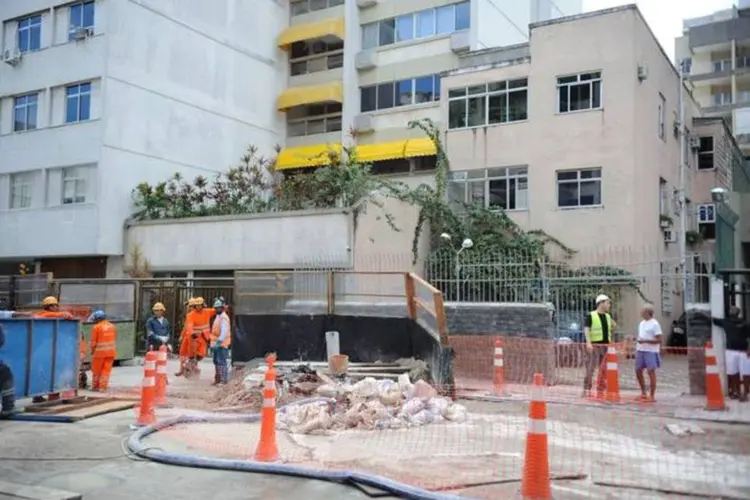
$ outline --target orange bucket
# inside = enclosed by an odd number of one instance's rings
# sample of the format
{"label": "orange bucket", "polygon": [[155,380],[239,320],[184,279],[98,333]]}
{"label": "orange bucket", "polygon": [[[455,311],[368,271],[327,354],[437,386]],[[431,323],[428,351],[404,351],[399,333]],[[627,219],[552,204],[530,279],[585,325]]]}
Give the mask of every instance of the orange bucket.
{"label": "orange bucket", "polygon": [[349,359],[348,355],[337,354],[330,356],[328,361],[329,365],[329,370],[332,374],[337,375],[345,375],[348,369]]}

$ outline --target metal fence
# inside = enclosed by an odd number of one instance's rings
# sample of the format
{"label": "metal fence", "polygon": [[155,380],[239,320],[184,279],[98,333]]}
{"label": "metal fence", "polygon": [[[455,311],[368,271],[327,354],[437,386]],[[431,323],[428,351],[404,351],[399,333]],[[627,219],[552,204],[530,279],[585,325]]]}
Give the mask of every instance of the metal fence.
{"label": "metal fence", "polygon": [[62,279],[52,281],[53,286],[57,289],[58,299],[64,309],[74,312],[82,318],[96,310],[105,310],[109,318],[115,321],[131,321],[135,320],[136,288],[136,280],[82,280]]}
{"label": "metal fence", "polygon": [[0,276],[0,308],[4,307],[10,309],[19,309],[40,307],[42,300],[49,292],[51,275],[46,273],[42,274],[38,274],[18,276]]}

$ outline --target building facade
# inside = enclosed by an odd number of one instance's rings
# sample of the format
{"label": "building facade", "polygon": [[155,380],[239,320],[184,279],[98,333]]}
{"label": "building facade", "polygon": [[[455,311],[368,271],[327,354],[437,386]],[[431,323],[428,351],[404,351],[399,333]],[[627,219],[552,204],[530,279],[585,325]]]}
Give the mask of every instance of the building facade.
{"label": "building facade", "polygon": [[685,68],[689,81],[693,84],[695,98],[703,108],[706,116],[721,116],[727,120],[744,155],[750,158],[750,1],[742,0],[735,7],[717,12],[707,16],[684,20],[683,25],[683,35],[675,40],[675,54],[677,61],[685,61]]}
{"label": "building facade", "polygon": [[[117,276],[127,244],[123,236],[123,222],[132,212],[130,192],[138,183],[163,181],[176,171],[191,179],[199,174],[209,177],[233,164],[249,143],[270,155],[280,145],[279,169],[313,166],[321,149],[345,144],[353,129],[366,160],[407,160],[398,165],[384,163],[382,171],[429,170],[431,162],[412,160],[395,151],[399,142],[418,134],[405,128],[409,119],[429,117],[439,121],[440,72],[457,67],[459,52],[526,41],[529,23],[581,12],[581,0],[306,0],[287,2],[272,0],[165,3],[155,0],[90,0],[72,3],[52,0],[33,0],[3,3],[0,9],[2,24],[0,78],[0,237],[0,260],[12,271],[21,262],[36,262],[36,269],[65,277]],[[430,156],[429,144],[417,145],[417,156]]]}

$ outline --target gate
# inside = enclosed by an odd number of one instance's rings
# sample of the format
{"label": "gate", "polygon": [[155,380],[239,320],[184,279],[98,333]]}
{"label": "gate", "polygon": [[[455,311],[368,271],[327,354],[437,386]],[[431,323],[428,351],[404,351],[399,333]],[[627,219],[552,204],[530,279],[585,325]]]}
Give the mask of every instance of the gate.
{"label": "gate", "polygon": [[[223,297],[230,306],[229,313],[233,318],[233,307],[235,295],[234,278],[184,278],[180,279],[167,278],[163,279],[151,279],[139,280],[138,298],[136,303],[138,331],[145,333],[138,338],[138,349],[141,353],[146,350],[145,323],[152,313],[153,304],[157,302],[163,303],[166,309],[165,316],[173,327],[173,344],[177,342],[180,336],[188,310],[187,304],[190,298],[197,297],[203,297],[207,306],[211,307],[216,298]],[[175,350],[179,347],[175,345]]]}
{"label": "gate", "polygon": [[716,262],[716,267],[717,271],[735,268],[735,227],[740,217],[725,203],[716,203],[716,242],[715,246]]}
{"label": "gate", "polygon": [[0,309],[7,308],[10,310],[34,308],[40,307],[43,299],[49,292],[51,275],[44,273],[42,274],[7,276],[0,276]]}

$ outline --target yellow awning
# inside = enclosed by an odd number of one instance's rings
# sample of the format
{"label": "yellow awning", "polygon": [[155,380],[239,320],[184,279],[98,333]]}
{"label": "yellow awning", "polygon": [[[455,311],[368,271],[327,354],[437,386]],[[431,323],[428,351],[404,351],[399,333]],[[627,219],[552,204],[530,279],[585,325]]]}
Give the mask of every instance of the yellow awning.
{"label": "yellow awning", "polygon": [[361,162],[369,162],[394,159],[437,155],[437,150],[435,145],[429,138],[415,138],[401,141],[374,144],[358,145],[356,149],[357,153],[357,159]]}
{"label": "yellow awning", "polygon": [[332,82],[327,84],[313,86],[295,87],[286,89],[277,99],[277,106],[278,110],[283,111],[295,106],[328,102],[334,102],[341,103],[343,99],[343,88],[341,82]]}
{"label": "yellow awning", "polygon": [[275,169],[279,170],[328,165],[330,162],[330,155],[332,151],[340,156],[342,149],[341,144],[319,144],[317,145],[305,146],[286,148],[282,149],[276,161]]}
{"label": "yellow awning", "polygon": [[343,18],[337,18],[324,20],[317,22],[292,26],[281,33],[278,39],[278,46],[285,49],[295,42],[314,39],[332,35],[344,41],[345,27]]}

